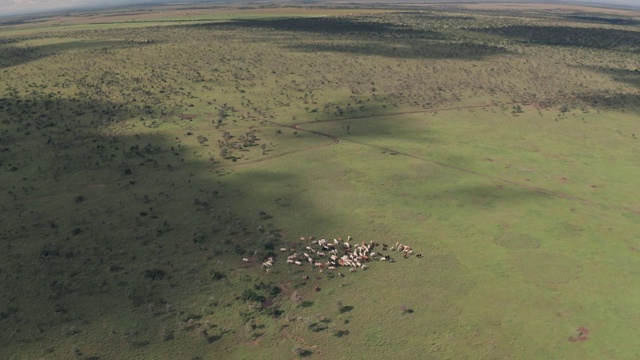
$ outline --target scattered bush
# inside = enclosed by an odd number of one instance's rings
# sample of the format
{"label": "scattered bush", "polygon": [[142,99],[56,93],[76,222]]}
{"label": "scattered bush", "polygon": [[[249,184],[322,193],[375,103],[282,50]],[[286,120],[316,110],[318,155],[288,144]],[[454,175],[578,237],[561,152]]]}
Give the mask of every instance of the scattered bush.
{"label": "scattered bush", "polygon": [[241,299],[244,301],[262,302],[267,299],[262,295],[251,289],[247,289],[241,294]]}

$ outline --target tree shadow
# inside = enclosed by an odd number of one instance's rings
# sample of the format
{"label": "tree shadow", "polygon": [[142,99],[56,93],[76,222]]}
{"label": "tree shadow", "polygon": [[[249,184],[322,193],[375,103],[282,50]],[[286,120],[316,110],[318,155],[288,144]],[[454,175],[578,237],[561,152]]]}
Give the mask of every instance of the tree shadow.
{"label": "tree shadow", "polygon": [[308,327],[311,331],[316,332],[321,332],[326,330],[329,328],[328,325],[327,325],[323,323],[317,323],[316,322],[309,324]]}
{"label": "tree shadow", "polygon": [[304,358],[311,356],[313,353],[314,352],[308,349],[302,349],[298,354],[299,357]]}

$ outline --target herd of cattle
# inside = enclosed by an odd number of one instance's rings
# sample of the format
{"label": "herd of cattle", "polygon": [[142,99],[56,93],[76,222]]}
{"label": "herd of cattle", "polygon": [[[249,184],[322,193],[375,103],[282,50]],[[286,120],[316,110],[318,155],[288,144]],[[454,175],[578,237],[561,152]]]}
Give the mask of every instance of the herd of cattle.
{"label": "herd of cattle", "polygon": [[[406,259],[414,255],[420,259],[422,254],[416,254],[412,248],[408,245],[397,242],[391,246],[384,244],[380,244],[374,241],[355,243],[349,235],[345,241],[341,238],[334,238],[333,240],[319,239],[312,236],[306,238],[301,236],[300,240],[301,248],[280,248],[280,252],[288,254],[286,262],[291,265],[302,266],[307,263],[322,272],[325,270],[335,270],[341,267],[346,267],[352,272],[358,269],[367,270],[367,262],[376,261],[396,262],[391,255],[381,253],[391,251],[398,254]],[[267,271],[271,271],[275,260],[273,256],[269,256],[267,260],[263,262],[262,267]],[[243,262],[249,262],[249,258],[243,258]]]}

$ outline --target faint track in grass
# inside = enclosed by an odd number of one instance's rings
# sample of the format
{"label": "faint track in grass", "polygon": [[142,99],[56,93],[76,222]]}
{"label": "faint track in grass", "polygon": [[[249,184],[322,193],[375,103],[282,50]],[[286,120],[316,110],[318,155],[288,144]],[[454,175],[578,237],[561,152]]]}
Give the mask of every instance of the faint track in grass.
{"label": "faint track in grass", "polygon": [[[332,140],[332,143],[321,146],[312,147],[290,152],[289,153],[306,151],[313,149],[337,144],[341,141],[349,142],[363,146],[374,148],[383,151],[416,159],[427,163],[454,170],[479,177],[525,189],[539,194],[566,200],[570,200],[593,206],[608,208],[614,208],[618,210],[636,214],[640,214],[640,210],[597,202],[584,198],[542,188],[499,177],[488,175],[469,169],[441,162],[436,161],[413,154],[408,153],[382,146],[366,143],[351,139],[346,139],[342,137],[325,133],[318,131],[305,129],[300,126],[305,125],[345,121],[371,118],[376,117],[389,117],[432,112],[479,108],[494,106],[497,104],[484,104],[482,105],[476,105],[452,107],[435,109],[368,115],[362,116],[337,118],[311,121],[289,125],[268,121],[268,123],[281,127],[285,127],[326,137]],[[511,103],[503,105],[510,105]],[[287,155],[283,153],[282,156]]]}
{"label": "faint track in grass", "polygon": [[[640,214],[640,210],[601,203],[575,196],[538,187],[521,183],[515,181],[480,173],[476,171],[461,167],[441,162],[436,161],[413,154],[408,153],[382,146],[366,143],[329,134],[314,130],[305,129],[300,126],[304,125],[345,121],[371,118],[378,117],[388,117],[432,112],[437,111],[446,111],[487,107],[496,106],[496,104],[484,104],[480,105],[463,106],[401,112],[369,115],[353,117],[346,117],[311,121],[293,124],[283,124],[272,121],[264,120],[268,123],[272,125],[306,132],[320,136],[326,137],[332,141],[330,143],[302,148],[297,150],[293,150],[257,159],[222,165],[221,169],[235,168],[267,161],[298,153],[326,147],[336,145],[343,141],[353,143],[358,145],[377,149],[383,151],[416,159],[431,164],[502,183],[507,184],[534,192],[540,194],[561,199],[576,201],[584,204],[606,208],[614,208],[618,210],[636,214]],[[26,198],[30,201],[41,198],[49,197],[52,195],[42,195]],[[163,169],[153,169],[145,173],[159,172]],[[100,188],[105,184],[100,184]],[[65,192],[71,192],[71,189]]]}
{"label": "faint track in grass", "polygon": [[503,105],[509,105],[516,104],[516,102],[509,102],[511,103],[500,104],[492,103],[461,106],[438,108],[427,109],[408,111],[394,112],[348,117],[340,117],[329,119],[306,121],[308,122],[297,123],[293,125],[277,125],[290,127],[302,130],[298,126],[318,123],[341,122],[339,121],[358,120],[379,117],[391,117],[395,116],[428,113],[442,111],[446,111],[492,107]]}
{"label": "faint track in grass", "polygon": [[284,127],[292,129],[297,130],[308,132],[313,134],[330,138],[332,141],[329,143],[301,148],[296,150],[292,150],[261,158],[252,160],[248,160],[234,164],[230,165],[226,165],[225,167],[240,167],[246,165],[250,165],[267,161],[293,154],[321,148],[330,146],[338,144],[341,141],[338,137],[323,133],[305,129],[300,128],[298,124],[290,125],[281,124],[274,122],[264,120],[268,123],[280,127]]}
{"label": "faint track in grass", "polygon": [[[381,146],[369,144],[353,140],[342,139],[344,140],[364,146],[371,147],[398,155],[404,156],[420,160],[427,163],[454,170],[468,174],[503,183],[522,188],[541,194],[547,195],[553,197],[577,201],[587,204],[605,207],[610,207],[612,206],[593,201],[583,198],[542,188],[520,183],[515,181],[480,173],[476,171],[461,167],[441,162],[435,161],[416,155]],[[640,214],[640,211],[619,207],[619,209]]]}
{"label": "faint track in grass", "polygon": [[[428,113],[441,111],[445,111],[491,107],[499,105],[495,103],[484,104],[452,107],[427,109],[408,111],[357,116],[351,117],[342,117],[320,120],[314,120],[305,122],[290,124],[284,124],[267,120],[263,120],[267,123],[279,127],[289,128],[298,131],[304,131],[313,134],[326,137],[332,140],[331,143],[320,145],[307,147],[296,150],[289,151],[258,159],[250,160],[224,166],[234,168],[264,162],[270,160],[297,153],[308,151],[338,144],[342,138],[317,131],[301,128],[302,125],[336,122],[367,119],[371,118],[380,117],[395,116]],[[507,103],[503,105],[510,105],[515,103]]]}

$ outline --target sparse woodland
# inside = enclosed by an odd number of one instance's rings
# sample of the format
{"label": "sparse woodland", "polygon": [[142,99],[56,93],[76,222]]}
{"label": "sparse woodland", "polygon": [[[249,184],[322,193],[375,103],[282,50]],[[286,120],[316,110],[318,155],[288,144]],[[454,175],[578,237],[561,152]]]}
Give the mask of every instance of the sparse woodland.
{"label": "sparse woodland", "polygon": [[[160,358],[171,349],[178,349],[185,358],[243,357],[232,347],[245,343],[274,355],[286,348],[286,357],[339,357],[333,345],[360,333],[390,352],[404,344],[392,344],[352,315],[374,300],[356,303],[341,295],[357,287],[359,274],[347,274],[344,280],[324,273],[322,281],[307,270],[277,268],[279,247],[297,247],[299,236],[356,237],[393,236],[397,229],[361,213],[357,225],[339,223],[346,213],[327,214],[334,196],[319,195],[316,202],[305,201],[307,192],[332,193],[334,180],[346,194],[360,185],[369,190],[371,198],[395,189],[388,185],[361,185],[367,173],[361,162],[351,168],[319,152],[330,145],[355,146],[338,138],[364,131],[354,122],[329,131],[300,128],[297,124],[407,112],[416,113],[479,106],[495,108],[513,118],[525,114],[553,112],[561,115],[637,111],[640,101],[640,17],[615,17],[604,14],[451,10],[433,9],[304,18],[244,19],[126,28],[114,24],[92,29],[47,30],[24,33],[0,32],[0,303],[0,357],[68,359]],[[468,295],[472,284],[443,275],[442,298],[432,298],[432,305],[444,307],[455,288]],[[432,356],[456,356],[454,332],[447,334],[443,325]],[[401,300],[392,310],[394,318],[408,321],[422,314]],[[459,271],[465,266],[448,255],[428,257],[423,260]],[[367,276],[390,282],[386,264],[368,270]],[[269,256],[276,256],[276,271],[267,273],[258,266]],[[350,200],[355,213],[368,207],[363,197]],[[379,127],[381,133],[401,132],[402,126]],[[399,174],[386,174],[393,185],[404,181]],[[424,246],[424,253],[442,251],[434,244]],[[448,308],[435,317],[456,313]],[[355,156],[368,156],[350,147]],[[437,280],[442,272],[428,273]],[[411,226],[396,226],[410,233]],[[384,214],[384,203],[375,208]]]}

